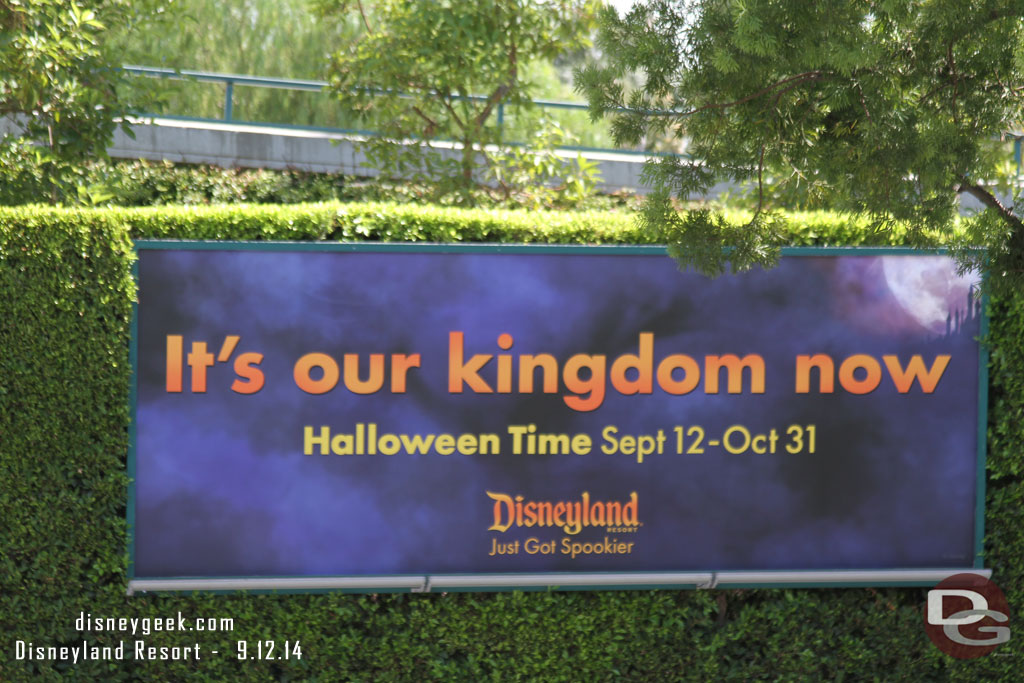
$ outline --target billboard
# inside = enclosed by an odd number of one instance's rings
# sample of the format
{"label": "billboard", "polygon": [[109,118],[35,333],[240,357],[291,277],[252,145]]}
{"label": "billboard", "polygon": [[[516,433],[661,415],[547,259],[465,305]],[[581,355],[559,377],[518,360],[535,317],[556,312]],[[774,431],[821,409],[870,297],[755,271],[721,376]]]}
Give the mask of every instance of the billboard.
{"label": "billboard", "polygon": [[960,276],[949,256],[889,249],[789,250],[775,269],[713,279],[679,270],[662,248],[138,242],[138,304],[133,336],[134,414],[129,511],[133,590],[276,589],[414,590],[519,587],[928,584],[964,570],[985,574],[980,561],[983,509],[985,362],[978,341],[985,323],[975,275]]}

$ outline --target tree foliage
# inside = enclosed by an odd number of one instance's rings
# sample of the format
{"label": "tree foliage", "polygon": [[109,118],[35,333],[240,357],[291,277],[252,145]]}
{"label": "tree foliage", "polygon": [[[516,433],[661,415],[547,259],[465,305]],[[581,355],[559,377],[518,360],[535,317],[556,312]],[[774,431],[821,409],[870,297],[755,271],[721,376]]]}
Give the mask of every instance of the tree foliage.
{"label": "tree foliage", "polygon": [[[373,3],[322,1],[323,10],[356,13],[364,29],[360,38],[334,53],[329,77],[340,107],[362,121],[373,121],[384,136],[368,141],[368,154],[387,174],[404,175],[417,168],[439,179],[449,179],[455,188],[466,194],[479,180],[478,163],[486,145],[501,143],[501,128],[496,119],[501,105],[527,107],[534,92],[525,68],[532,62],[549,60],[584,43],[597,7],[593,0],[448,0],[426,3],[385,0]],[[436,140],[455,140],[460,146],[454,157],[437,149]]]}
{"label": "tree foliage", "polygon": [[[125,37],[125,59],[130,64],[178,69],[284,78],[319,80],[326,78],[329,56],[333,46],[354,40],[359,33],[355,18],[342,16],[319,17],[306,0],[175,0],[167,22]],[[351,126],[351,120],[340,116],[336,105],[330,97],[316,92],[260,88],[236,85],[234,91],[234,118],[252,121],[345,128]],[[162,100],[155,104],[154,113],[220,118],[223,112],[224,90],[222,85],[165,80],[158,85]]]}
{"label": "tree foliage", "polygon": [[[994,270],[1024,282],[1024,226],[1015,210],[989,183],[1004,152],[998,139],[1022,119],[1024,78],[1024,4],[1018,0],[987,0],[967,4],[958,0],[826,0],[809,4],[772,0],[700,0],[692,3],[650,0],[620,17],[610,9],[602,15],[599,43],[606,61],[577,71],[577,86],[587,96],[594,116],[611,115],[617,141],[632,143],[666,134],[686,138],[692,160],[668,157],[647,168],[647,177],[657,187],[644,213],[645,224],[673,245],[680,260],[714,274],[725,268],[722,246],[735,248],[728,257],[734,270],[775,261],[779,226],[764,190],[767,177],[832,207],[869,214],[883,230],[898,221],[910,226],[921,244],[929,231],[952,232],[957,224],[958,198],[966,194],[978,199],[986,209],[966,222],[969,239],[987,245]],[[709,212],[684,215],[673,209],[672,199],[707,190],[714,182],[725,179],[754,185],[757,199],[755,216],[745,230],[720,230],[718,220]],[[638,71],[642,86],[627,90],[623,79]]]}
{"label": "tree foliage", "polygon": [[[164,22],[154,23],[125,37],[125,62],[130,64],[188,70],[325,81],[332,52],[355,41],[364,29],[361,15],[354,5],[344,12],[336,0],[174,0]],[[339,107],[336,98],[326,93],[250,87],[234,84],[234,116],[237,120],[350,129],[361,127],[376,130],[379,123],[371,116],[358,121]],[[223,116],[224,86],[220,84],[165,79],[158,82],[159,101],[152,103],[151,113],[213,118]],[[535,97],[560,100],[572,98],[572,67],[584,61],[583,49],[559,57],[556,64],[537,62],[525,65],[524,75]],[[588,146],[607,147],[613,143],[603,124],[590,122],[585,111],[544,111]],[[541,113],[535,112],[507,112],[504,124],[505,138],[523,141],[535,127]],[[135,79],[135,83],[148,84],[149,79]]]}
{"label": "tree foliage", "polygon": [[0,173],[12,183],[22,182],[24,173],[41,173],[55,189],[50,198],[57,198],[57,186],[77,164],[92,156],[103,156],[115,129],[131,109],[117,89],[122,79],[117,53],[110,47],[119,31],[132,31],[139,22],[162,8],[162,0],[135,2],[121,0],[0,0],[0,117],[6,117],[8,133],[0,139]]}

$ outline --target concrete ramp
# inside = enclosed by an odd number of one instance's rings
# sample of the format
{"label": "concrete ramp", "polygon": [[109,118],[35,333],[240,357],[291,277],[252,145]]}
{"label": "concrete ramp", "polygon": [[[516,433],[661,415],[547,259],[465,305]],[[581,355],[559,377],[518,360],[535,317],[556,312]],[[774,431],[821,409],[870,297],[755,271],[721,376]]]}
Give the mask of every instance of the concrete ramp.
{"label": "concrete ramp", "polygon": [[[376,170],[367,165],[365,156],[357,149],[357,143],[366,138],[358,135],[298,128],[232,123],[156,118],[138,120],[132,124],[135,140],[119,129],[108,152],[114,158],[159,160],[195,164],[208,164],[228,168],[253,168],[290,169],[314,172],[336,172],[365,177],[377,176]],[[601,173],[601,190],[607,192],[621,190],[643,192],[647,189],[640,180],[640,174],[646,159],[645,155],[602,151],[558,150],[560,156],[574,159],[578,155],[597,162]],[[461,147],[454,143],[435,143],[434,147],[454,158],[461,154]]]}

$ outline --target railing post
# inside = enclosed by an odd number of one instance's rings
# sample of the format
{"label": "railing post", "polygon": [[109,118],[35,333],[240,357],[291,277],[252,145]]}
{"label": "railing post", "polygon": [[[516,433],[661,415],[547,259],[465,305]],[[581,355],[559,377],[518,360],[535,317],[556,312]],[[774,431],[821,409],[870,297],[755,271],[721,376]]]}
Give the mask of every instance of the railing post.
{"label": "railing post", "polygon": [[1016,136],[1014,142],[1014,156],[1016,164],[1016,177],[1018,182],[1021,174],[1022,154],[1022,140],[1021,136]]}
{"label": "railing post", "polygon": [[229,79],[226,82],[225,96],[223,112],[223,117],[225,121],[231,121],[233,113],[233,81]]}

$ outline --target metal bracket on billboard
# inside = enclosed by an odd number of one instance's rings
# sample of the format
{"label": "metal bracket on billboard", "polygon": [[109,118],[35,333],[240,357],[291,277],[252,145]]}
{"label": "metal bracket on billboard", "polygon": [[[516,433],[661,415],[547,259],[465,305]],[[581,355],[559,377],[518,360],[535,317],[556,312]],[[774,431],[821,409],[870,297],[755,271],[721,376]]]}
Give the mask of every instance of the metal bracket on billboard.
{"label": "metal bracket on billboard", "polygon": [[772,587],[848,585],[934,585],[955,574],[968,573],[988,578],[992,575],[990,569],[960,569],[848,571],[842,570],[807,571],[753,571],[662,573],[616,573],[445,575],[378,577],[328,577],[189,579],[138,579],[130,581],[127,594],[147,592],[222,591],[250,590],[255,591],[370,590],[408,590],[415,593],[428,593],[438,590],[495,590],[553,588],[623,588],[670,587],[704,589],[768,586]]}
{"label": "metal bracket on billboard", "polygon": [[733,571],[713,573],[710,585],[698,587],[703,588],[730,588],[759,586],[784,587],[788,586],[839,585],[845,586],[859,584],[876,586],[885,585],[934,585],[955,574],[968,573],[988,578],[992,575],[990,569],[965,568],[961,569],[911,570],[860,570],[786,571]]}

